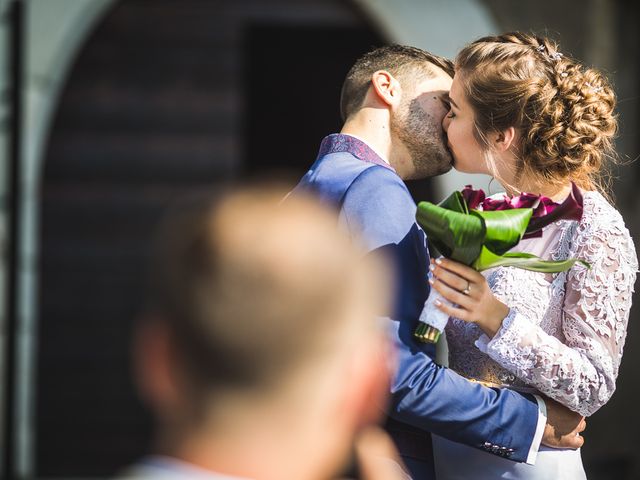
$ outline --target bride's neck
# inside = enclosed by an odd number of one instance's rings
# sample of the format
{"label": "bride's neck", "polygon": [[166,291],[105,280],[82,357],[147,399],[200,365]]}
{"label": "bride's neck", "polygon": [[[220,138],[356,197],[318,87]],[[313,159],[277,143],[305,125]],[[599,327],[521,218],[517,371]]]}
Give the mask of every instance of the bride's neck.
{"label": "bride's neck", "polygon": [[547,197],[557,202],[565,199],[571,189],[571,183],[561,184],[554,184],[546,183],[530,179],[523,178],[518,181],[511,184],[503,184],[507,193],[511,196],[526,192]]}
{"label": "bride's neck", "polygon": [[564,200],[571,190],[571,185],[570,181],[551,182],[533,174],[527,174],[526,169],[524,172],[517,167],[522,162],[514,148],[510,150],[498,153],[494,155],[497,178],[510,196],[518,195],[524,192],[547,197],[556,202]]}

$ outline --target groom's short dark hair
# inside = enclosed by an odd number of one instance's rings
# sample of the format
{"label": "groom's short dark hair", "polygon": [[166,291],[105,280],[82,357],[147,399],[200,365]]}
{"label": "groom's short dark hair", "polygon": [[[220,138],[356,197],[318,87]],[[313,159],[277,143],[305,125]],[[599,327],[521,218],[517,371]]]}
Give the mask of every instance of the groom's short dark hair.
{"label": "groom's short dark hair", "polygon": [[344,121],[361,106],[370,85],[373,73],[379,70],[385,70],[402,80],[409,79],[417,73],[424,75],[428,78],[433,78],[435,74],[434,67],[442,70],[450,76],[454,76],[454,66],[452,61],[444,57],[435,55],[415,47],[399,45],[389,45],[370,51],[358,59],[348,73],[343,84],[341,95],[341,114]]}

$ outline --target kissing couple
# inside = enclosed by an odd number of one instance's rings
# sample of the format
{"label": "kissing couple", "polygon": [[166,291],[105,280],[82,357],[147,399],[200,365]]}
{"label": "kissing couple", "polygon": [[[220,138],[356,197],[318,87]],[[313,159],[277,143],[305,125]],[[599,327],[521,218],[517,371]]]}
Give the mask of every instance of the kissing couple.
{"label": "kissing couple", "polygon": [[[341,223],[371,251],[383,251],[395,270],[394,306],[387,320],[397,356],[386,425],[413,479],[519,479],[586,479],[580,454],[586,417],[595,413],[613,394],[620,364],[638,264],[633,242],[600,177],[608,161],[615,157],[612,141],[617,129],[614,91],[603,74],[564,55],[552,40],[517,32],[482,38],[464,47],[453,62],[413,47],[387,46],[368,53],[356,61],[344,81],[340,103],[344,124],[341,132],[324,138],[317,159],[293,192],[308,191],[339,209]],[[560,220],[546,226],[539,237],[522,240],[516,249],[549,260],[575,258],[586,261],[556,275],[501,266],[481,273],[448,258],[431,259],[426,235],[416,222],[416,206],[403,180],[428,178],[447,172],[451,169],[494,176],[510,198],[529,192],[560,203],[577,187],[583,199],[581,220]],[[438,306],[451,317],[446,328],[450,369],[435,363],[435,346],[419,342],[413,334],[431,288],[452,303]]]}

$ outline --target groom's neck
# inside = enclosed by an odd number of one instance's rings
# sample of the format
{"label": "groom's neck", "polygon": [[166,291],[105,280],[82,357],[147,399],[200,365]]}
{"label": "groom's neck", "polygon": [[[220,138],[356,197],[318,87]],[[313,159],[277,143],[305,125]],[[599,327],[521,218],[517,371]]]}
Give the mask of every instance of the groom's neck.
{"label": "groom's neck", "polygon": [[391,162],[392,153],[391,148],[392,143],[388,117],[388,113],[384,111],[375,111],[378,109],[363,108],[348,118],[343,127],[340,133],[356,136],[365,142],[388,162]]}
{"label": "groom's neck", "polygon": [[402,178],[406,178],[412,167],[406,149],[391,132],[390,123],[389,111],[385,109],[364,107],[360,110],[349,117],[343,126],[340,133],[351,135],[359,138],[365,142],[396,170],[397,174]]}

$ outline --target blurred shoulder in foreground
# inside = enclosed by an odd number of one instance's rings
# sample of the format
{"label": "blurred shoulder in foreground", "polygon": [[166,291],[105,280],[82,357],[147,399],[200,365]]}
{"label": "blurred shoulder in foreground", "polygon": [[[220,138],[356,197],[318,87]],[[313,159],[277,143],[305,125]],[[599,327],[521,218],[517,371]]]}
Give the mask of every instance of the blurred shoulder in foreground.
{"label": "blurred shoulder in foreground", "polygon": [[140,393],[155,417],[156,430],[150,455],[123,473],[124,478],[323,479],[336,477],[349,461],[357,437],[362,473],[367,477],[383,452],[394,451],[380,447],[380,437],[365,431],[378,421],[384,408],[390,372],[389,348],[376,316],[387,309],[389,285],[386,266],[381,258],[367,254],[339,228],[336,214],[303,195],[282,201],[286,193],[278,189],[254,187],[233,192],[177,210],[164,224],[159,233],[152,266],[148,310],[140,320],[134,344],[135,371]]}

